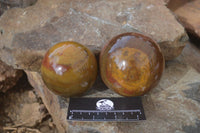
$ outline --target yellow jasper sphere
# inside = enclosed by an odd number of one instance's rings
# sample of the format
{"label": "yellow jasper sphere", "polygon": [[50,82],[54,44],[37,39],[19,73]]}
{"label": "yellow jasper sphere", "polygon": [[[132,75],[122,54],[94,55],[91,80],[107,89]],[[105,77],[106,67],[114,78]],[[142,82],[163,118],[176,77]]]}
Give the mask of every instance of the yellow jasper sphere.
{"label": "yellow jasper sphere", "polygon": [[81,94],[88,90],[93,84],[96,79],[97,73],[97,64],[96,59],[94,55],[89,49],[82,45],[78,43],[68,41],[70,42],[62,42],[55,45],[48,50],[44,57],[41,68],[41,74],[44,82],[49,89],[53,92],[59,95],[67,97],[80,95]]}
{"label": "yellow jasper sphere", "polygon": [[100,56],[100,67],[101,75],[102,79],[107,86],[119,94],[125,96],[140,96],[144,94],[157,85],[160,79],[164,69],[164,59],[160,49],[157,43],[156,43],[150,38],[141,34],[135,33],[124,33],[113,38],[102,50]]}

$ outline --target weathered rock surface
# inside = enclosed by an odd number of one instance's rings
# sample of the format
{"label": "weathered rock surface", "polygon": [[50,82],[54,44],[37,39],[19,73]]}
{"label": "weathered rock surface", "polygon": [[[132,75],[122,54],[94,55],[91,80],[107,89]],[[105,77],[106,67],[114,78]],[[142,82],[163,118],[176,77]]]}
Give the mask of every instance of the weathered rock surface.
{"label": "weathered rock surface", "polygon": [[198,0],[171,0],[169,3],[168,7],[178,16],[178,18],[183,25],[186,29],[187,31],[196,36],[200,38],[200,1]]}
{"label": "weathered rock surface", "polygon": [[14,86],[22,75],[23,75],[22,71],[13,69],[13,67],[7,65],[1,61],[0,62],[0,92],[6,92],[6,91]]}
{"label": "weathered rock surface", "polygon": [[13,89],[8,91],[8,93],[0,93],[0,107],[1,105],[0,114],[0,126],[11,127],[19,127],[23,126],[28,127],[33,127],[37,125],[39,123],[46,117],[47,113],[46,109],[44,105],[38,102],[38,99],[34,93],[31,86],[25,80],[21,80],[17,83],[19,83],[19,85],[14,87]]}
{"label": "weathered rock surface", "polygon": [[177,57],[181,52],[185,44],[185,40],[188,39],[183,27],[179,24],[171,13],[168,8],[165,7],[165,2],[162,0],[159,1],[155,0],[139,0],[135,1],[129,0],[124,1],[118,0],[101,0],[103,1],[95,0],[59,0],[55,1],[43,0],[38,0],[38,2],[33,6],[22,9],[12,9],[8,11],[1,16],[0,23],[0,56],[2,60],[16,68],[24,69],[34,71],[38,71],[40,67],[43,56],[49,47],[58,42],[71,40],[81,43],[90,48],[93,52],[98,54],[103,45],[104,45],[114,36],[124,32],[129,32],[138,31],[151,37],[160,44],[160,46],[164,54],[166,59],[171,59]]}
{"label": "weathered rock surface", "polygon": [[36,3],[37,0],[0,0],[0,17],[2,13],[3,15],[3,11],[4,12],[9,9],[12,8],[16,7],[20,7],[24,8],[28,6],[30,6]]}
{"label": "weathered rock surface", "polygon": [[[68,99],[63,98],[55,95],[47,89],[42,81],[41,76],[36,72],[26,71],[30,82],[35,89],[41,97],[49,112],[52,116],[55,123],[60,133],[68,132],[71,133],[96,132],[99,133],[109,133],[113,132],[120,133],[132,133],[149,132],[160,133],[158,132],[167,133],[171,132],[182,133],[186,132],[189,133],[199,133],[200,129],[200,74],[193,67],[200,71],[199,67],[197,67],[200,63],[197,59],[200,55],[200,50],[195,48],[190,44],[188,44],[181,55],[175,60],[166,62],[166,68],[163,76],[158,86],[151,91],[143,97],[143,103],[147,120],[139,122],[74,122],[66,120],[68,104]],[[108,89],[103,83],[99,77],[94,86],[83,97],[117,97],[120,96]],[[191,62],[195,62],[192,65]]]}
{"label": "weathered rock surface", "polygon": [[33,5],[35,3],[36,3],[37,0],[0,0],[1,5],[6,5],[12,7],[25,7]]}
{"label": "weathered rock surface", "polygon": [[7,93],[0,93],[0,133],[57,133],[54,125],[50,116],[40,98],[37,96],[28,82],[26,76],[24,75],[13,88],[13,89],[7,91]]}
{"label": "weathered rock surface", "polygon": [[200,73],[200,48],[196,46],[200,43],[195,44],[197,45],[191,45],[189,42],[188,44],[190,45],[186,45],[186,46],[183,51],[181,57],[182,60],[186,63],[194,68]]}

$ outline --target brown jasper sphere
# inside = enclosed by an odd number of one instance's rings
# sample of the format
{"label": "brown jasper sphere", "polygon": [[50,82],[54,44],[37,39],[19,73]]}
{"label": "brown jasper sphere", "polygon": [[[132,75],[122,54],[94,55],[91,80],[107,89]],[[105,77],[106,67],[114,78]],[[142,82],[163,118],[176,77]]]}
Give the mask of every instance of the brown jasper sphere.
{"label": "brown jasper sphere", "polygon": [[44,58],[42,63],[41,70],[42,77],[44,82],[49,89],[55,93],[59,95],[67,97],[79,95],[83,93],[89,89],[93,84],[96,78],[97,74],[97,64],[96,59],[93,53],[88,49],[82,45],[78,43],[74,42],[62,42],[55,45],[49,49]]}
{"label": "brown jasper sphere", "polygon": [[101,75],[102,79],[107,86],[119,94],[125,96],[139,96],[144,94],[156,85],[160,79],[164,69],[164,59],[160,49],[158,45],[152,39],[141,34],[135,33],[125,33],[115,37],[106,45],[104,47],[101,52],[100,59],[100,67]]}

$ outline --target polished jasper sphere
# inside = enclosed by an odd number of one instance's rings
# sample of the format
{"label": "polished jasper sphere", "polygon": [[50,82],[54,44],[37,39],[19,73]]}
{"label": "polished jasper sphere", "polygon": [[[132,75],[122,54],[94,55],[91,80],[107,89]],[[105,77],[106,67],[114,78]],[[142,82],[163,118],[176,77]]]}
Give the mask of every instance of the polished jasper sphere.
{"label": "polished jasper sphere", "polygon": [[55,45],[49,49],[44,58],[42,63],[41,70],[42,77],[44,82],[49,89],[55,93],[59,95],[67,97],[79,95],[83,93],[89,89],[93,84],[96,78],[97,74],[97,64],[96,59],[93,53],[88,49],[82,45],[78,43],[74,42],[62,42]]}
{"label": "polished jasper sphere", "polygon": [[141,34],[135,33],[125,33],[115,37],[106,45],[104,47],[101,52],[100,57],[100,67],[101,75],[102,79],[107,86],[119,94],[125,96],[139,96],[144,94],[150,90],[151,88],[155,87],[160,79],[163,72],[164,66],[164,59],[160,49],[158,45],[152,39]]}

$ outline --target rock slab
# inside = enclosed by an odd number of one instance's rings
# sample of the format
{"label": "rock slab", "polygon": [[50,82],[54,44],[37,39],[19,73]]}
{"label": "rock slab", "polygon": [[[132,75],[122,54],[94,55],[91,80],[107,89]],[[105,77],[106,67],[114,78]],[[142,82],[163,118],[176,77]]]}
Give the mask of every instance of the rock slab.
{"label": "rock slab", "polygon": [[[158,86],[150,91],[150,92],[143,97],[143,104],[147,120],[139,122],[83,122],[67,121],[66,119],[69,100],[55,95],[47,89],[43,82],[39,73],[35,72],[26,71],[30,82],[35,89],[41,97],[48,110],[52,117],[60,133],[66,133],[64,132],[75,133],[91,132],[100,133],[109,133],[113,132],[120,133],[138,133],[142,132],[167,133],[171,132],[180,133],[199,133],[200,129],[200,86],[200,74],[192,67],[199,69],[195,66],[200,65],[200,62],[196,61],[197,65],[191,64],[191,59],[188,57],[195,59],[200,56],[200,52],[192,47],[187,47],[180,56],[180,57],[175,60],[166,62],[166,68],[164,72],[163,76]],[[121,97],[106,87],[99,76],[95,84],[83,97]],[[191,52],[193,52],[193,56],[190,55]],[[192,44],[187,44],[189,46]]]}
{"label": "rock slab", "polygon": [[168,6],[178,17],[178,18],[182,24],[183,24],[187,31],[196,36],[199,38],[200,38],[200,1],[198,0],[192,0],[194,1],[188,0],[174,0],[176,1],[171,0]]}
{"label": "rock slab", "polygon": [[[143,98],[143,103],[147,120],[146,121],[136,122],[82,122],[68,121],[66,120],[68,105],[69,100],[55,95],[48,90],[42,82],[42,80],[39,74],[35,72],[27,72],[28,77],[30,82],[34,87],[38,93],[42,98],[58,129],[60,133],[66,133],[64,132],[75,133],[91,132],[106,133],[110,133],[114,132],[121,133],[129,133],[136,132],[134,133],[147,132],[153,132],[157,133],[161,132],[165,133],[172,132],[185,132],[190,129],[194,128],[194,133],[198,133],[199,129],[200,113],[200,97],[199,93],[200,89],[200,74],[186,65],[182,62],[176,61],[172,61],[167,64],[167,68],[163,77],[163,78],[158,86],[145,96]],[[105,87],[102,81],[98,80],[94,86],[84,97],[120,97],[110,90]]]}
{"label": "rock slab", "polygon": [[0,59],[18,69],[24,69],[32,71],[39,71],[42,59],[48,48],[61,41],[76,41],[90,48],[94,53],[98,54],[103,46],[113,37],[121,33],[128,32],[139,32],[151,37],[157,42],[158,42],[166,59],[168,60],[177,57],[181,52],[185,45],[185,41],[188,39],[183,27],[179,24],[166,6],[164,0],[139,0],[135,1],[129,0],[124,1],[118,0],[72,0],[74,1],[66,0],[59,0],[55,1],[43,0],[38,0],[38,2],[33,6],[22,9],[11,9],[2,15],[0,21]]}

